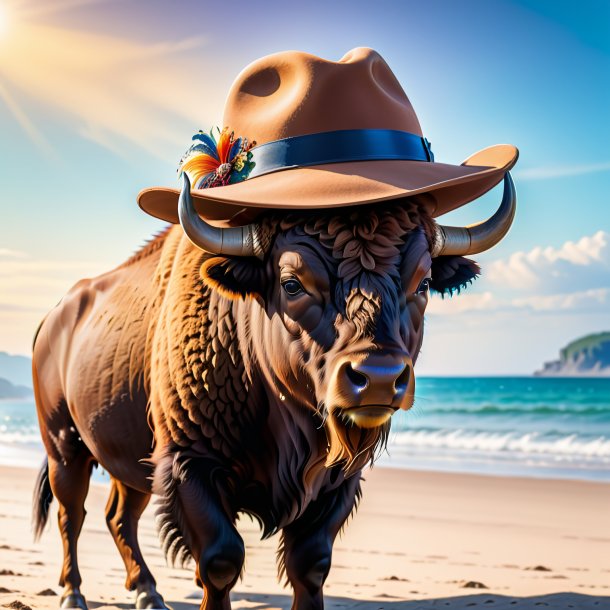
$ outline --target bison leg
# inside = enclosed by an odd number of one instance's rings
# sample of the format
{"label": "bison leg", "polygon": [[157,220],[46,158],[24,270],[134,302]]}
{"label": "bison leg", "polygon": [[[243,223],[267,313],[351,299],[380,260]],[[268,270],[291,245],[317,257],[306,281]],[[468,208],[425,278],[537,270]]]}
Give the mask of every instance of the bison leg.
{"label": "bison leg", "polygon": [[106,518],[107,524],[123,560],[126,568],[127,575],[125,587],[130,591],[136,590],[135,609],[167,609],[162,597],[156,590],[156,582],[144,560],[138,542],[137,533],[139,520],[150,499],[150,494],[143,493],[127,486],[113,477],[110,492],[106,508]]}
{"label": "bison leg", "polygon": [[171,560],[180,555],[184,557],[183,549],[187,549],[196,562],[196,582],[205,590],[200,610],[230,610],[229,595],[242,570],[245,553],[244,543],[234,525],[234,517],[223,503],[215,485],[209,479],[208,470],[215,469],[204,460],[196,459],[183,460],[169,456],[157,468],[155,474],[155,492],[163,496],[158,513],[162,542]]}
{"label": "bison leg", "polygon": [[285,574],[294,591],[292,610],[322,610],[324,606],[322,589],[329,572],[331,564],[332,547],[336,536],[355,506],[360,493],[360,476],[355,475],[344,483],[341,488],[323,496],[309,506],[302,516],[283,530],[280,552],[280,568]]}
{"label": "bison leg", "polygon": [[90,477],[94,462],[93,458],[84,445],[80,445],[74,455],[70,456],[70,460],[58,461],[49,456],[49,479],[52,491],[59,503],[58,522],[63,544],[64,559],[59,584],[64,587],[64,592],[60,603],[62,608],[79,608],[83,610],[87,609],[85,598],[80,592],[81,578],[78,566],[77,553],[77,543],[85,517],[84,503],[88,492]]}
{"label": "bison leg", "polygon": [[[212,499],[212,494],[208,494],[205,489],[193,489],[195,483],[189,482],[180,486],[180,497],[186,504],[187,525],[193,537],[193,552],[197,566],[196,571],[197,583],[204,588],[204,596],[200,610],[230,610],[229,593],[240,575],[243,565],[245,553],[244,544],[231,519],[227,516],[220,503]],[[193,503],[193,495],[208,499],[197,505]]]}

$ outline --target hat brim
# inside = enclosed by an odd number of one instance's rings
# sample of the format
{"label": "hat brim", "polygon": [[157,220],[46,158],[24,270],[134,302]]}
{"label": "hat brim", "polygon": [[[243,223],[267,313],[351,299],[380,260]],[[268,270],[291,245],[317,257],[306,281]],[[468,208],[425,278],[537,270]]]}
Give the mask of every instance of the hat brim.
{"label": "hat brim", "polygon": [[[250,222],[266,210],[326,209],[374,203],[430,192],[430,215],[438,217],[479,197],[495,186],[514,165],[518,157],[518,150],[512,145],[503,144],[487,148],[470,157],[460,165],[414,161],[392,160],[358,161],[288,169],[268,174],[230,185],[192,191],[194,206],[201,217],[219,226],[241,225]],[[153,216],[171,223],[178,223],[177,206],[180,189],[153,187],[140,192],[137,200],[141,209]]]}

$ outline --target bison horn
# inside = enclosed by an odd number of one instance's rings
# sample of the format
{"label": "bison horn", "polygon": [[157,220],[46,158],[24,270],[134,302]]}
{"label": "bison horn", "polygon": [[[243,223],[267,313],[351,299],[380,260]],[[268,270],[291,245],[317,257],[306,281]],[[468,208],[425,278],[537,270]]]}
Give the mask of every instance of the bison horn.
{"label": "bison horn", "polygon": [[190,191],[191,185],[187,174],[183,171],[183,185],[178,204],[178,214],[180,223],[186,235],[194,245],[210,253],[237,256],[254,256],[262,258],[264,253],[260,237],[260,228],[255,224],[250,224],[239,227],[223,228],[214,227],[202,220],[194,208]]}
{"label": "bison horn", "polygon": [[514,219],[516,208],[516,192],[514,184],[509,172],[506,172],[504,179],[504,191],[502,201],[496,213],[487,220],[480,223],[463,227],[445,226],[437,223],[431,253],[432,258],[444,255],[458,255],[475,254],[488,250],[499,242],[507,233],[511,226]]}

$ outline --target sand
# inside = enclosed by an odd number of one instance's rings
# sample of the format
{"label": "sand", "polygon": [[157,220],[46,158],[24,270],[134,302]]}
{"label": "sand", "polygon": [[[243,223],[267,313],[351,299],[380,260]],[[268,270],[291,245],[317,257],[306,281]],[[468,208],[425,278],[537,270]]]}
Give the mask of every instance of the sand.
{"label": "sand", "polygon": [[[335,546],[332,570],[325,587],[326,609],[411,610],[434,608],[491,608],[495,610],[521,608],[610,608],[610,484],[418,472],[377,468],[367,473],[361,507]],[[0,466],[0,606],[17,601],[34,608],[58,608],[60,589],[56,584],[62,558],[54,511],[41,541],[33,544],[30,527],[30,503],[35,471]],[[130,608],[134,594],[125,591],[123,566],[102,517],[108,489],[100,483],[92,486],[87,503],[88,514],[80,543],[80,561],[84,593],[91,608]],[[291,603],[290,591],[277,584],[275,562],[276,538],[260,542],[257,527],[246,518],[239,523],[247,548],[245,576],[232,593],[233,608],[288,609]],[[156,539],[152,503],[141,520],[141,546],[166,601],[176,610],[197,610],[202,596],[193,581],[193,570],[167,568]]]}

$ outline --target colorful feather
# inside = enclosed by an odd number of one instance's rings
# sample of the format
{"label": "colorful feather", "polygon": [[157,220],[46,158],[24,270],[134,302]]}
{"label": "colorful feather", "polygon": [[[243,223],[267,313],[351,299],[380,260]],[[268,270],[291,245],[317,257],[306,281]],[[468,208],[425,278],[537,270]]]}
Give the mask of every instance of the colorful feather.
{"label": "colorful feather", "polygon": [[213,157],[218,158],[216,149],[217,145],[216,141],[212,133],[209,135],[201,131],[193,136],[192,140],[197,140],[200,144],[192,146],[191,149],[201,147],[201,150],[206,153]]}
{"label": "colorful feather", "polygon": [[193,136],[194,143],[186,152],[180,162],[178,172],[180,177],[186,171],[194,188],[199,189],[226,185],[246,179],[254,164],[251,160],[252,155],[249,150],[257,143],[250,143],[244,138],[234,138],[234,134],[226,128],[221,131],[217,128],[218,136],[217,139],[212,129],[208,135],[202,131]]}

